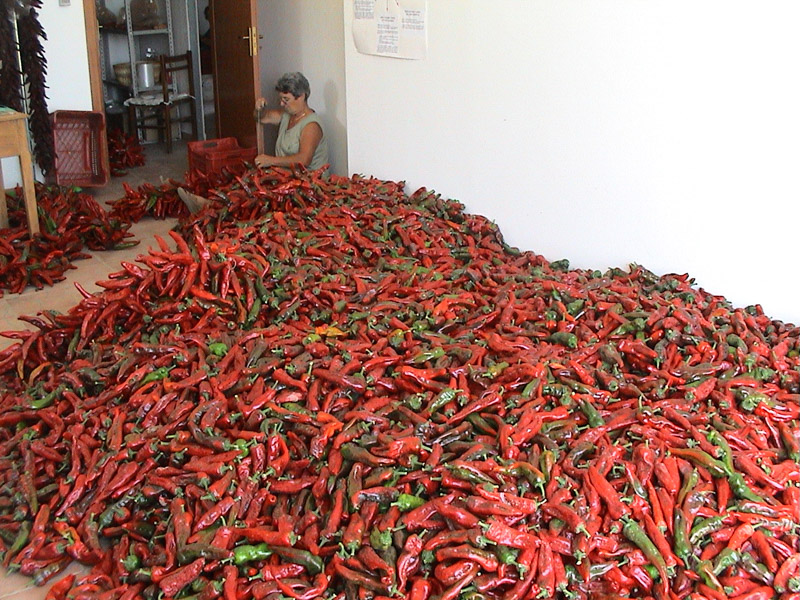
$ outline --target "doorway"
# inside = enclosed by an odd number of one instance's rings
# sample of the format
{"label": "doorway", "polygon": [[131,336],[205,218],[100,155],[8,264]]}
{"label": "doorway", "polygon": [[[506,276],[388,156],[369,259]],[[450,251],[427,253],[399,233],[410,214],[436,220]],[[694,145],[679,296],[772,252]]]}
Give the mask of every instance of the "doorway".
{"label": "doorway", "polygon": [[197,0],[196,11],[198,38],[198,50],[201,78],[201,109],[203,125],[202,130],[204,139],[216,138],[216,108],[214,92],[214,41],[211,22],[211,13],[210,0]]}
{"label": "doorway", "polygon": [[[229,3],[225,0],[166,0],[166,5],[171,7],[175,54],[191,50],[195,58],[195,91],[198,102],[198,132],[201,139],[233,136],[244,146],[255,146],[256,126],[251,116],[254,101],[260,94],[260,71],[259,67],[256,0]],[[112,68],[115,59],[114,48],[106,49],[107,40],[98,34],[98,12],[107,9],[113,14],[121,15],[128,0],[84,0],[86,36],[89,54],[90,77],[94,110],[105,111],[108,98],[107,88],[118,83]],[[215,72],[223,73],[223,81],[216,80]],[[219,25],[214,27],[215,15]]]}
{"label": "doorway", "polygon": [[[129,134],[124,101],[134,92],[132,61],[141,59],[143,51],[154,57],[160,54],[181,54],[191,49],[194,58],[193,65],[198,114],[198,136],[201,140],[209,135],[204,125],[210,123],[212,135],[215,128],[213,94],[205,92],[214,88],[209,78],[211,61],[201,50],[201,37],[204,46],[210,36],[210,25],[203,15],[210,0],[162,0],[158,3],[160,23],[150,31],[134,30],[132,36],[126,24],[127,15],[133,13],[125,8],[132,4],[131,0],[84,0],[84,13],[93,111],[105,112],[107,127],[125,129]],[[189,131],[188,124],[179,134],[182,139]],[[201,96],[201,84],[205,84],[204,89]]]}

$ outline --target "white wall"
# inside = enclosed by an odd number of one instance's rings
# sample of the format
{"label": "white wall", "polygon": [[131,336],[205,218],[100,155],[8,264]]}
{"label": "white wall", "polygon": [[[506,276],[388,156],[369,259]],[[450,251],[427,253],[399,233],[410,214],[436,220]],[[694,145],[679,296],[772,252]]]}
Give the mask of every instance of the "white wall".
{"label": "white wall", "polygon": [[[259,0],[258,9],[259,30],[263,37],[261,48],[261,90],[270,107],[277,107],[277,95],[273,88],[279,77],[286,72],[300,71],[307,77],[311,85],[310,106],[320,114],[328,141],[332,172],[339,174],[348,174],[347,151],[343,22],[342,4],[340,0]],[[277,129],[266,128],[265,143],[268,151],[274,148]]]}
{"label": "white wall", "polygon": [[349,171],[408,182],[409,189],[425,186],[465,203],[468,211],[496,220],[508,242],[551,259],[569,258],[574,267],[603,269],[637,262],[658,273],[689,272],[708,292],[724,295],[738,307],[759,302],[772,317],[800,324],[800,279],[797,264],[800,217],[800,97],[796,81],[800,66],[800,38],[795,34],[800,8],[794,0],[759,3],[737,1],[541,0],[429,0],[428,59],[409,61],[357,54],[352,42],[352,0],[344,1]]}
{"label": "white wall", "polygon": [[[48,104],[49,111],[60,110],[92,110],[87,49],[86,45],[83,6],[81,0],[72,0],[71,6],[59,6],[55,0],[49,0],[42,3],[42,7],[39,13],[39,20],[48,38],[42,42],[47,63],[47,73],[46,77]],[[4,185],[8,188],[21,184],[19,161],[15,158],[2,159],[2,165]]]}

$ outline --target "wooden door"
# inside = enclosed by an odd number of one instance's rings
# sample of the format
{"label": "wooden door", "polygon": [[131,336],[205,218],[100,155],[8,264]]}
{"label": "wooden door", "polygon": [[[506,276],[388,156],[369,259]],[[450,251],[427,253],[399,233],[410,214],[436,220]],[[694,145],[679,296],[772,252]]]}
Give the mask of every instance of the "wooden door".
{"label": "wooden door", "polygon": [[253,116],[255,99],[261,95],[260,87],[256,0],[210,0],[210,8],[212,29],[214,40],[214,84],[217,133],[218,137],[236,137],[242,147],[255,147],[257,143],[257,126]]}

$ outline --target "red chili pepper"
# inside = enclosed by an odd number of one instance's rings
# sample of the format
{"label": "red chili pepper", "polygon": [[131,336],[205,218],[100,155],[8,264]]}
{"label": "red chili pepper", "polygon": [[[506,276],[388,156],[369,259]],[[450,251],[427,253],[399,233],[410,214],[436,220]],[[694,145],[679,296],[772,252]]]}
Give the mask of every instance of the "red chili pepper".
{"label": "red chili pepper", "polygon": [[609,483],[597,470],[594,466],[590,466],[587,471],[590,482],[607,505],[609,512],[614,519],[620,519],[621,517],[630,513],[630,509],[624,504],[620,500],[617,492]]}
{"label": "red chili pepper", "polygon": [[486,538],[498,544],[504,545],[519,549],[534,548],[538,547],[539,543],[539,539],[535,536],[527,532],[515,529],[507,525],[500,520],[492,518],[489,522],[489,526],[485,533]]}
{"label": "red chili pepper", "polygon": [[434,570],[434,576],[443,586],[450,586],[456,584],[462,579],[469,576],[475,576],[481,567],[477,563],[467,560],[460,560],[453,563],[438,563]]}
{"label": "red chili pepper", "polygon": [[787,584],[790,578],[797,576],[800,569],[800,553],[795,553],[784,561],[775,572],[775,577],[773,582],[773,586],[778,593],[782,593],[787,590]]}
{"label": "red chili pepper", "polygon": [[197,578],[201,574],[206,561],[202,557],[183,567],[178,568],[171,573],[163,577],[158,583],[161,590],[166,597],[174,597],[178,592]]}
{"label": "red chili pepper", "polygon": [[408,597],[408,600],[428,600],[431,596],[433,589],[432,585],[428,579],[419,578],[413,581]]}
{"label": "red chili pepper", "polygon": [[736,528],[728,541],[727,547],[733,550],[737,550],[741,548],[741,546],[751,538],[755,530],[750,523],[744,523]]}
{"label": "red chili pepper", "polygon": [[64,600],[68,591],[71,589],[76,578],[76,574],[68,574],[52,585],[48,591],[47,595],[45,596],[45,600]]}

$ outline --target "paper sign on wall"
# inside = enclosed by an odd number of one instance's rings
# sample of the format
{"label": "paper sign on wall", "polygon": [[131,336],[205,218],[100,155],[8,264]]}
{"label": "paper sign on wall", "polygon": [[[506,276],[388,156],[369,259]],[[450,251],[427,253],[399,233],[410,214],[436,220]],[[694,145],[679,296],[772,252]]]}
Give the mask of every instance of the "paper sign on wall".
{"label": "paper sign on wall", "polygon": [[397,58],[412,59],[425,59],[427,48],[427,0],[353,0],[353,35],[356,48],[361,53]]}

